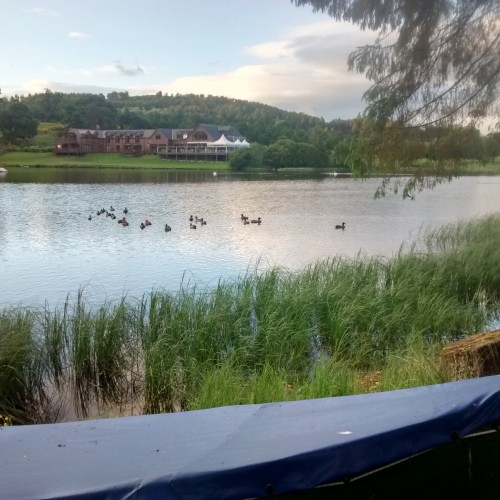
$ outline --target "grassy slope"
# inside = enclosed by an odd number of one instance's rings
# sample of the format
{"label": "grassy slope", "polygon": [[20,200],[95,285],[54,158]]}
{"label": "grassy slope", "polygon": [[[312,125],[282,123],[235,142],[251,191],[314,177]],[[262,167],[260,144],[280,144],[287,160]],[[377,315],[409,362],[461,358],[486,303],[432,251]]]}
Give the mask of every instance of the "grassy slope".
{"label": "grassy slope", "polygon": [[131,157],[114,153],[90,154],[78,157],[72,156],[56,156],[51,153],[8,152],[0,156],[0,167],[19,166],[23,165],[61,167],[65,166],[72,167],[102,167],[125,168],[155,168],[168,169],[227,170],[229,167],[228,163],[172,161],[163,160],[154,155],[147,155],[139,157]]}

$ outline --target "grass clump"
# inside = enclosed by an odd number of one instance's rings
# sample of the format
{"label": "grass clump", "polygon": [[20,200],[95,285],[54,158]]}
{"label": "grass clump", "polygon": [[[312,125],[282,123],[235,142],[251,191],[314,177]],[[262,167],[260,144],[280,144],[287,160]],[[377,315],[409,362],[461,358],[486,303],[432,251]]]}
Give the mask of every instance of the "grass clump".
{"label": "grass clump", "polygon": [[309,266],[298,273],[279,268],[220,282],[215,288],[199,290],[196,286],[184,286],[176,294],[155,290],[135,302],[122,301],[95,308],[88,307],[82,294],[59,310],[36,313],[21,309],[7,310],[0,314],[0,414],[17,418],[18,422],[36,420],[28,408],[42,408],[49,389],[65,394],[81,417],[110,407],[150,413],[167,412],[230,405],[327,397],[431,384],[451,380],[439,363],[439,353],[444,343],[481,331],[499,311],[500,269],[500,216],[490,216],[423,233],[413,246],[390,259],[334,258]]}

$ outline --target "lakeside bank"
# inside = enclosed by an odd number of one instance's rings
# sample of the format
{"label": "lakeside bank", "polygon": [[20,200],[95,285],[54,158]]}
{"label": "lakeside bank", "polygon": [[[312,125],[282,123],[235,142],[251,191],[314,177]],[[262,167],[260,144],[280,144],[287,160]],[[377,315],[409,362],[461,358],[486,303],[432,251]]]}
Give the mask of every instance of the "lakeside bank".
{"label": "lakeside bank", "polygon": [[[230,162],[166,160],[154,155],[133,156],[114,153],[91,153],[80,156],[59,156],[49,152],[27,152],[17,151],[0,154],[0,167],[6,168],[11,167],[34,167],[101,168],[146,169],[195,170],[224,171],[230,171]],[[493,161],[485,163],[475,161],[465,161],[460,163],[455,171],[456,175],[500,175],[500,156]],[[290,173],[321,172],[327,174],[346,173],[346,171],[333,168],[297,168],[291,167],[279,169],[280,173]],[[377,173],[380,177],[393,175],[395,173]],[[410,170],[404,175],[411,175]]]}
{"label": "lakeside bank", "polygon": [[112,153],[96,153],[79,156],[58,156],[51,153],[42,153],[11,152],[0,155],[0,167],[29,167],[34,168],[38,167],[97,168],[121,168],[176,169],[211,170],[224,171],[229,170],[229,164],[226,162],[198,162],[165,160],[155,155],[133,156],[123,155]]}

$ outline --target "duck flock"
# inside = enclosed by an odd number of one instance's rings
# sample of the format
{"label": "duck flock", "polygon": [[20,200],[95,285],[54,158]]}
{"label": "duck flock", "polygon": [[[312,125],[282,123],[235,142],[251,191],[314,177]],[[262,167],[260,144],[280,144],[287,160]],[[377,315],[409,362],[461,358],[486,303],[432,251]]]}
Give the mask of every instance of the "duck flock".
{"label": "duck flock", "polygon": [[[197,229],[197,227],[207,225],[207,221],[202,217],[190,215],[189,220],[189,225],[190,229]],[[112,206],[108,209],[101,208],[96,212],[95,216],[103,216],[116,220],[115,208]],[[262,223],[261,216],[256,219],[251,219],[243,214],[241,214],[241,220],[244,225],[251,224],[255,224],[259,225]],[[127,227],[130,225],[126,218],[129,211],[126,206],[123,210],[123,215],[117,222],[123,226],[121,227]],[[142,231],[153,223],[147,219],[143,220],[139,226]],[[173,229],[166,223],[164,227],[165,232],[169,232]],[[93,215],[91,213],[88,218],[89,221],[93,219]]]}

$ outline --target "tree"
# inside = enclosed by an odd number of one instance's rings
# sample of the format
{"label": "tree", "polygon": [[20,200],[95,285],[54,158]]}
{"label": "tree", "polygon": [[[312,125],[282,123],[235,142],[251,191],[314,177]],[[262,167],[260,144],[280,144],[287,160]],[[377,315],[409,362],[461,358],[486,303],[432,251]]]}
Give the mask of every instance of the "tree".
{"label": "tree", "polygon": [[281,139],[270,145],[265,151],[263,160],[265,165],[272,170],[276,170],[280,168],[291,167],[297,166],[295,165],[296,159],[297,143],[289,139]]}
{"label": "tree", "polygon": [[20,141],[34,137],[37,133],[38,123],[34,118],[27,106],[17,101],[12,101],[5,109],[0,112],[0,131],[3,136],[3,140],[7,143],[16,143]]}
{"label": "tree", "polygon": [[374,44],[360,47],[350,54],[348,61],[349,67],[363,73],[374,83],[364,96],[368,104],[367,115],[379,123],[393,120],[403,124],[421,126],[444,121],[474,123],[492,113],[499,114],[494,108],[500,96],[500,0],[290,0],[297,5],[312,5],[314,11],[326,12],[332,17],[359,25],[361,29],[375,30],[379,32]]}
{"label": "tree", "polygon": [[500,132],[495,132],[487,135],[484,140],[485,144],[485,155],[488,160],[493,161],[496,157],[500,156]]}
{"label": "tree", "polygon": [[246,171],[252,169],[257,169],[262,168],[263,164],[264,147],[256,142],[247,147],[239,150],[231,154],[229,162],[231,170],[238,171]]}
{"label": "tree", "polygon": [[[498,116],[496,105],[500,96],[500,0],[290,0],[297,5],[312,5],[314,11],[326,12],[336,19],[350,22],[362,28],[377,31],[378,35],[373,44],[360,47],[349,55],[348,67],[364,73],[374,83],[364,96],[368,104],[363,121],[357,125],[355,146],[351,151],[349,161],[354,175],[361,176],[372,170],[384,174],[407,172],[412,176],[403,186],[403,197],[414,198],[414,193],[452,178],[458,172],[453,158],[445,158],[425,164],[416,163],[422,148],[414,147],[414,139],[425,126],[436,124],[448,126],[458,123],[474,125],[487,116]],[[376,195],[384,195],[388,185],[396,193],[404,181],[397,180],[391,185],[386,176]]]}
{"label": "tree", "polygon": [[485,153],[484,142],[478,130],[472,127],[454,127],[450,126],[443,130],[441,134],[432,143],[429,149],[429,155],[435,159],[447,159],[458,160],[471,159],[480,161],[484,159]]}
{"label": "tree", "polygon": [[266,166],[272,170],[276,170],[280,168],[286,168],[315,167],[320,168],[326,166],[321,161],[327,161],[322,154],[317,152],[316,148],[312,145],[308,143],[301,143],[288,139],[281,139],[276,142],[268,146],[264,154],[263,161]]}

